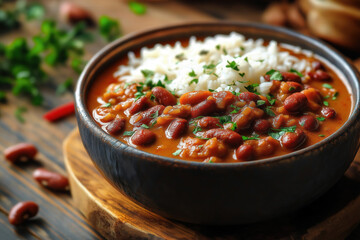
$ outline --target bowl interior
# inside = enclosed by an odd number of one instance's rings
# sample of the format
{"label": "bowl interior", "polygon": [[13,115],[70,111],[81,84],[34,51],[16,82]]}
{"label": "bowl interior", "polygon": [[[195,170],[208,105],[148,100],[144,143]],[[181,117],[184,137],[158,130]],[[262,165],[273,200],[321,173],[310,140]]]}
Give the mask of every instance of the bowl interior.
{"label": "bowl interior", "polygon": [[221,166],[246,165],[268,163],[272,161],[276,161],[307,152],[320,147],[321,145],[342,134],[346,128],[352,124],[359,116],[359,91],[360,89],[358,79],[360,79],[359,74],[351,64],[338,52],[323,42],[286,29],[261,24],[251,23],[240,23],[219,22],[215,23],[200,23],[172,26],[129,35],[110,44],[97,53],[86,66],[80,77],[75,94],[76,103],[78,112],[84,119],[87,125],[94,130],[94,133],[102,137],[107,141],[113,142],[118,140],[104,132],[94,121],[87,110],[86,101],[88,90],[96,76],[105,68],[111,64],[117,59],[127,56],[127,52],[136,50],[144,46],[150,46],[157,43],[166,42],[187,38],[191,36],[202,37],[210,36],[218,34],[228,34],[233,31],[238,32],[244,35],[248,38],[261,38],[268,41],[273,40],[282,43],[290,44],[296,46],[312,51],[327,62],[341,74],[346,82],[352,95],[353,103],[353,110],[346,123],[335,133],[318,143],[286,155],[254,161],[237,163],[217,163],[217,164],[193,162],[169,158],[143,152],[132,147],[127,147],[136,154],[144,155],[150,159],[159,159],[162,161],[174,161],[180,164],[195,165],[201,165],[206,164],[217,167]]}

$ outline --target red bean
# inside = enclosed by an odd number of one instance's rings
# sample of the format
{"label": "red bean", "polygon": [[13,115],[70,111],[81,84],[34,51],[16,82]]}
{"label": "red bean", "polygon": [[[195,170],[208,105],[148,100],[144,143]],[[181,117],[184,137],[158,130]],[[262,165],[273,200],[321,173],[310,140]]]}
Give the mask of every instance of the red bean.
{"label": "red bean", "polygon": [[312,66],[313,70],[316,70],[314,71],[318,70],[323,69],[323,67],[322,63],[318,61],[314,61],[313,63],[312,61]]}
{"label": "red bean", "polygon": [[248,102],[252,101],[256,102],[261,99],[260,98],[257,94],[256,94],[249,92],[242,92],[244,93],[239,93],[241,94],[237,97],[241,100]]}
{"label": "red bean", "polygon": [[165,132],[166,137],[169,139],[174,139],[178,138],[183,134],[185,133],[188,128],[188,121],[184,119],[179,118],[174,120],[169,124],[169,125]]}
{"label": "red bean", "polygon": [[156,98],[157,100],[161,105],[168,106],[176,105],[177,101],[174,95],[169,92],[169,91],[164,88],[160,87],[155,87],[152,89],[152,93]]}
{"label": "red bean", "polygon": [[191,117],[194,118],[200,116],[204,116],[209,115],[216,111],[217,109],[217,107],[216,102],[214,98],[209,98],[211,99],[206,99],[206,100],[196,105],[191,108]]}
{"label": "red bean", "polygon": [[205,117],[201,118],[198,122],[198,126],[202,128],[208,129],[217,128],[221,127],[220,120],[218,118],[212,117]]}
{"label": "red bean", "polygon": [[106,131],[107,129],[108,133],[115,135],[120,133],[124,128],[125,126],[125,122],[126,122],[124,118],[115,118],[111,123],[106,126]]}
{"label": "red bean", "polygon": [[272,124],[273,128],[278,129],[284,125],[286,120],[283,114],[281,114],[277,115],[274,119],[273,117],[273,122]]}
{"label": "red bean", "polygon": [[326,118],[328,119],[335,118],[336,114],[336,112],[333,108],[329,107],[323,107],[321,110],[322,115]]}
{"label": "red bean", "polygon": [[209,91],[191,91],[193,92],[189,92],[182,95],[179,100],[180,104],[185,105],[185,104],[189,104],[193,106],[205,100],[210,96],[212,96],[212,93]]}
{"label": "red bean", "polygon": [[82,7],[74,3],[68,2],[63,2],[60,6],[60,16],[65,20],[72,24],[75,24],[81,22],[85,22],[87,25],[92,26],[95,24],[94,20],[90,12],[85,9]]}
{"label": "red bean", "polygon": [[318,121],[314,116],[310,115],[303,115],[299,120],[299,124],[304,127],[304,129],[311,131],[313,131],[317,130],[319,126],[319,122]]}
{"label": "red bean", "polygon": [[154,118],[154,114],[156,114],[161,115],[163,111],[165,108],[165,106],[161,105],[157,105],[147,110],[136,114],[131,117],[129,123],[135,126],[140,126],[143,124],[149,124]]}
{"label": "red bean", "polygon": [[271,125],[269,121],[264,119],[259,119],[255,121],[254,126],[253,128],[255,132],[260,133],[265,133],[270,129]]}
{"label": "red bean", "polygon": [[299,83],[295,82],[293,82],[290,81],[286,83],[289,87],[288,91],[291,93],[298,92],[302,91],[303,90],[303,86]]}
{"label": "red bean", "polygon": [[293,82],[301,83],[301,77],[298,75],[294,73],[288,72],[282,72],[281,74],[283,78],[282,80],[288,82],[288,81]]}
{"label": "red bean", "polygon": [[288,132],[283,135],[282,136],[280,140],[282,146],[288,149],[295,149],[302,145],[306,140],[306,135],[302,130],[298,129],[294,131],[296,132]]}
{"label": "red bean", "polygon": [[232,104],[235,100],[235,97],[231,92],[227,91],[221,91],[213,94],[213,96],[216,100],[217,108],[221,110],[223,110],[228,106]]}
{"label": "red bean", "polygon": [[314,72],[309,72],[308,74],[312,80],[319,81],[331,81],[332,79],[330,75],[326,72],[322,70],[318,70]]}
{"label": "red bean", "polygon": [[69,116],[75,113],[75,106],[73,101],[70,102],[62,105],[61,105],[52,109],[43,115],[43,118],[47,120],[48,121],[53,122],[65,117]]}
{"label": "red bean", "polygon": [[247,144],[241,144],[236,150],[235,154],[237,159],[242,160],[248,161],[249,159],[250,161],[253,156],[253,152],[254,150],[252,146]]}
{"label": "red bean", "polygon": [[286,110],[293,113],[298,112],[304,108],[306,106],[308,101],[306,97],[303,93],[293,93],[293,94],[287,97],[284,102],[284,106]]}
{"label": "red bean", "polygon": [[132,134],[131,141],[134,145],[143,146],[149,145],[156,141],[156,134],[151,131],[147,129],[139,129],[141,130],[137,130],[133,135]]}
{"label": "red bean", "polygon": [[15,163],[19,161],[27,161],[33,159],[36,155],[38,151],[36,147],[32,144],[26,143],[21,143],[14,145],[7,148],[4,151],[5,158],[9,161],[13,163]]}
{"label": "red bean", "polygon": [[10,224],[15,225],[19,225],[26,221],[28,219],[33,217],[37,215],[39,208],[38,204],[34,202],[30,201],[23,201],[25,202],[20,202],[13,206],[10,211],[8,216],[8,220]]}
{"label": "red bean", "polygon": [[42,168],[37,168],[33,173],[33,177],[37,182],[43,186],[52,190],[59,191],[65,191],[69,190],[69,182],[68,178],[58,173],[50,171],[46,169]]}
{"label": "red bean", "polygon": [[204,132],[203,137],[206,138],[212,138],[214,137],[233,147],[237,147],[242,144],[243,141],[241,135],[231,130],[225,129],[211,129]]}
{"label": "red bean", "polygon": [[141,97],[132,104],[127,110],[127,112],[131,115],[133,115],[148,108],[150,105],[149,99],[147,97],[143,96],[144,97]]}

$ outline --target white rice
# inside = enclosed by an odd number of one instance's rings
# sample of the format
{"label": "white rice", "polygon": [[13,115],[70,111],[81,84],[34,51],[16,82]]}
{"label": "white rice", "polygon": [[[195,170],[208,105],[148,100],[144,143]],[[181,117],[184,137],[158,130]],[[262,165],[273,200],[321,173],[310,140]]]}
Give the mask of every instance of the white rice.
{"label": "white rice", "polygon": [[[280,51],[279,45],[276,41],[272,41],[265,47],[263,39],[246,39],[243,35],[233,32],[228,35],[217,35],[213,37],[207,37],[202,41],[198,41],[195,37],[191,37],[189,43],[188,47],[182,47],[180,42],[176,42],[175,46],[157,44],[152,48],[143,47],[140,53],[140,57],[136,58],[133,52],[128,52],[129,60],[128,65],[120,65],[118,71],[114,73],[114,76],[119,78],[119,80],[131,83],[140,82],[144,82],[145,78],[141,71],[148,70],[155,72],[153,80],[155,83],[159,80],[163,82],[166,77],[173,82],[165,84],[167,89],[174,92],[178,96],[190,91],[211,89],[217,91],[221,91],[225,90],[239,92],[247,91],[244,87],[251,84],[259,84],[257,90],[264,95],[268,93],[272,85],[272,82],[265,82],[263,77],[267,71],[274,69],[280,71],[288,71],[292,69],[302,72],[310,70],[310,63],[304,59],[300,59],[291,55],[286,51]],[[280,46],[291,49],[296,52],[302,52],[309,56],[312,53],[290,45],[286,44]],[[226,66],[233,61],[236,63],[238,70]],[[204,70],[204,67],[211,64],[216,65],[213,69]],[[195,77],[189,75],[193,70],[195,74]],[[206,54],[200,54],[201,51],[206,51]]]}

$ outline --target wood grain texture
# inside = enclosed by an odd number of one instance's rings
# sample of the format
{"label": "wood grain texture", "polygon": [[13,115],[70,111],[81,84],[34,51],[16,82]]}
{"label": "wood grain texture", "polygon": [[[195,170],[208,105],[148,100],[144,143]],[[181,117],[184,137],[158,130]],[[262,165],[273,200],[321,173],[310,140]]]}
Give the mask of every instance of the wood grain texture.
{"label": "wood grain texture", "polygon": [[75,204],[94,227],[107,239],[149,238],[154,239],[270,239],[345,239],[360,221],[360,214],[353,214],[360,211],[360,155],[358,154],[355,161],[341,180],[321,198],[305,208],[288,216],[263,223],[237,226],[217,227],[193,225],[166,219],[147,210],[138,205],[119,192],[105,180],[93,165],[83,146],[77,129],[71,133],[64,143],[64,151],[65,163],[70,177],[71,189]]}

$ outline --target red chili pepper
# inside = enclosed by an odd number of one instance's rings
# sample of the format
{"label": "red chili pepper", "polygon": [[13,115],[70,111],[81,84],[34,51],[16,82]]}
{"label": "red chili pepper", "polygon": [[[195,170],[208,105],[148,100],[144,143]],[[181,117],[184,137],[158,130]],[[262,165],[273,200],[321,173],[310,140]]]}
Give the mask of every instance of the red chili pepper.
{"label": "red chili pepper", "polygon": [[53,109],[43,115],[43,118],[51,122],[55,121],[61,118],[71,115],[75,112],[75,109],[74,102],[69,102]]}

